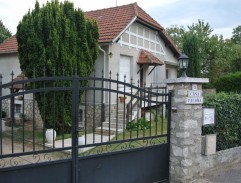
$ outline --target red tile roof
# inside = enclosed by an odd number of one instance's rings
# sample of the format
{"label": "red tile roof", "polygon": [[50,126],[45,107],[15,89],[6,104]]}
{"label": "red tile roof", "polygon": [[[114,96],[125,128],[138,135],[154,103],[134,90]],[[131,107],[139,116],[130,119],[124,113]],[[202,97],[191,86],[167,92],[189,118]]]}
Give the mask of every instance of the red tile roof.
{"label": "red tile roof", "polygon": [[99,27],[99,31],[100,35],[99,42],[101,43],[112,42],[128,25],[132,20],[136,17],[154,27],[159,30],[163,30],[163,28],[149,15],[136,4],[138,3],[135,3],[131,4],[120,6],[104,9],[86,12],[85,13],[86,17],[96,20]]}
{"label": "red tile roof", "polygon": [[140,55],[138,60],[137,63],[140,64],[156,65],[164,65],[164,62],[160,60],[150,52],[146,50],[141,49],[143,50],[140,51]]}
{"label": "red tile roof", "polygon": [[[157,22],[148,14],[135,3],[126,5],[120,6],[93,11],[85,12],[85,16],[91,19],[96,20],[99,27],[99,32],[100,36],[99,39],[99,43],[108,43],[113,42],[128,25],[134,20],[139,21],[157,30],[164,41],[169,48],[173,51],[175,56],[179,57],[180,54],[179,51],[173,42],[167,34],[161,25]],[[17,42],[15,35],[1,45],[0,43],[0,54],[7,53],[17,52]]]}
{"label": "red tile roof", "polygon": [[0,54],[9,53],[17,53],[18,46],[17,45],[16,35],[13,36],[1,44],[0,45]]}
{"label": "red tile roof", "polygon": [[113,42],[122,31],[137,17],[136,21],[140,21],[146,25],[151,27],[155,29],[159,32],[159,34],[165,42],[168,47],[173,51],[176,57],[179,57],[180,54],[179,51],[169,36],[168,36],[163,27],[148,14],[141,8],[136,4],[138,3],[133,3],[131,4],[103,9],[93,11],[85,12],[85,16],[88,18],[96,20],[97,24],[98,24],[100,37],[99,38],[99,43],[108,43]]}

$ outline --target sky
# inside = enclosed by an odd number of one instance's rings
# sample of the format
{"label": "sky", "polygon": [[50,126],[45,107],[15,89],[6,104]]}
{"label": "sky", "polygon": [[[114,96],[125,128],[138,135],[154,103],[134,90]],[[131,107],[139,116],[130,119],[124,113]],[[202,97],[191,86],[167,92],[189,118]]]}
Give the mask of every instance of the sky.
{"label": "sky", "polygon": [[[241,1],[239,0],[68,0],[73,2],[76,8],[80,8],[84,11],[89,11],[99,9],[107,8],[137,2],[140,7],[156,20],[159,24],[165,28],[170,27],[173,25],[181,25],[185,27],[194,23],[198,23],[198,19],[205,20],[203,21],[208,22],[213,30],[213,34],[222,34],[226,38],[231,38],[233,29],[241,24]],[[27,13],[29,9],[33,9],[35,4],[35,0],[0,0],[0,18],[5,26],[9,29],[12,34],[16,33],[18,23],[22,19],[23,15]],[[40,4],[46,3],[48,0],[39,0]],[[65,0],[58,0],[63,1]]]}

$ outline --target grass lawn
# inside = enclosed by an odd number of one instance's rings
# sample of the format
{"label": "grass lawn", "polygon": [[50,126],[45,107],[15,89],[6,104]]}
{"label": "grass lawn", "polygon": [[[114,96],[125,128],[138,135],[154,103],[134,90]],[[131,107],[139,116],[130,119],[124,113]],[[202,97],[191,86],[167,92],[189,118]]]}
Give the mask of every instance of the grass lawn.
{"label": "grass lawn", "polygon": [[[127,149],[143,147],[164,143],[167,141],[167,137],[157,137],[155,136],[166,135],[167,133],[167,119],[162,118],[159,116],[156,121],[154,119],[147,125],[136,125],[135,128],[130,128],[121,133],[118,133],[118,135],[111,139],[111,143],[106,143],[103,145],[97,146],[83,153],[80,153],[80,156],[85,156],[94,154],[98,154],[123,150]],[[23,127],[19,127],[16,129],[14,128],[13,134],[14,140],[13,138],[14,143],[18,143],[22,144],[23,142],[26,144],[32,144],[34,143],[42,149],[45,138],[45,130],[40,129],[33,132],[31,128],[25,128],[23,132]],[[57,134],[56,140],[60,140],[70,138],[72,137],[72,134]],[[4,137],[12,141],[12,135],[11,131],[1,133],[4,141]],[[79,136],[83,135],[84,132],[79,132]]]}
{"label": "grass lawn", "polygon": [[[151,122],[151,126],[149,129],[137,130],[138,129],[132,130],[125,130],[124,132],[120,133],[111,140],[111,143],[99,146],[96,147],[92,149],[82,153],[80,153],[80,156],[85,156],[104,153],[130,149],[135,148],[137,148],[149,146],[157,144],[161,144],[167,142],[167,137],[156,137],[154,136],[162,135],[166,135],[167,133],[167,119],[163,119],[159,117],[157,121],[153,121]],[[119,142],[123,140],[128,140],[125,142]],[[146,137],[148,138],[146,139],[137,139],[140,138],[144,138]],[[116,140],[116,143],[112,143],[115,142]]]}

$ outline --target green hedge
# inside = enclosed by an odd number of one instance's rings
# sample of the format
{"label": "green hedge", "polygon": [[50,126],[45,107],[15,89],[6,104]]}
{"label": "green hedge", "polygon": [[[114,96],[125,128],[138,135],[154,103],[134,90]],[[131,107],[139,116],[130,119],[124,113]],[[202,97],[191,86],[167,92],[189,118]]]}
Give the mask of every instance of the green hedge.
{"label": "green hedge", "polygon": [[220,78],[220,79],[216,81],[215,86],[217,91],[220,92],[222,91],[227,92],[234,92],[241,91],[241,72],[235,72],[237,73],[232,73],[224,76]]}
{"label": "green hedge", "polygon": [[241,95],[239,94],[229,94],[225,93],[221,92],[223,93],[213,94],[205,96],[205,101],[203,105],[205,107],[215,107],[216,111],[216,124],[213,126],[209,126],[203,127],[202,131],[202,135],[217,133],[217,151],[222,150],[234,147],[241,146]]}

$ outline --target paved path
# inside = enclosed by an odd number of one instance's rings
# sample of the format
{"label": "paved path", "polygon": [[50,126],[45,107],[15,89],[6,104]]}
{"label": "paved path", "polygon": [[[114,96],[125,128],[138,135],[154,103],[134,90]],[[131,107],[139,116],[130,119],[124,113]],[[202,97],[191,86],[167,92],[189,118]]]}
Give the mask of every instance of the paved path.
{"label": "paved path", "polygon": [[[46,161],[56,160],[61,159],[70,158],[71,154],[71,150],[68,150],[68,153],[62,153],[62,152],[37,154],[33,153],[32,155],[27,155],[18,157],[10,158],[4,158],[0,159],[0,168],[29,164],[31,164]],[[5,138],[2,140],[3,155],[9,154],[12,154],[12,143],[11,139]],[[101,135],[99,135],[91,133],[92,134],[87,134],[86,139],[86,144],[90,144],[101,143]],[[64,147],[62,141],[63,140],[59,140],[55,141],[55,148],[67,147],[71,147],[72,142],[71,138],[64,140]],[[14,153],[22,153],[23,151],[23,144],[19,142],[14,142]],[[33,150],[33,144],[31,143],[25,143],[24,150],[24,152],[32,152]],[[96,146],[92,146],[90,147],[80,148],[78,153],[81,153],[89,150],[95,147]],[[43,150],[43,146],[41,145],[36,144],[35,149],[35,151],[39,150]],[[102,142],[106,142],[109,141],[109,136],[102,136]],[[45,146],[49,148],[53,148],[53,144],[50,144],[46,143]],[[111,139],[115,136],[111,134],[110,139]]]}
{"label": "paved path", "polygon": [[[91,133],[86,135],[86,144],[90,144],[101,143],[101,139],[102,137],[102,142],[108,142],[109,140],[109,136],[105,136],[105,135],[102,136],[97,134],[93,135],[93,133]],[[72,141],[72,139],[70,138],[64,140],[64,147],[63,144],[62,140],[59,140],[55,141],[55,148],[70,147],[71,147]],[[96,146],[92,146],[90,147],[86,147],[81,149],[79,152],[84,152],[89,150],[95,147]],[[50,144],[46,143],[45,145],[50,148],[53,147],[53,144]],[[116,136],[114,135],[110,135],[110,139],[114,138]],[[85,139],[83,139],[84,144],[85,143]],[[79,140],[79,145],[81,145],[81,143]],[[80,140],[80,137],[79,138]]]}

